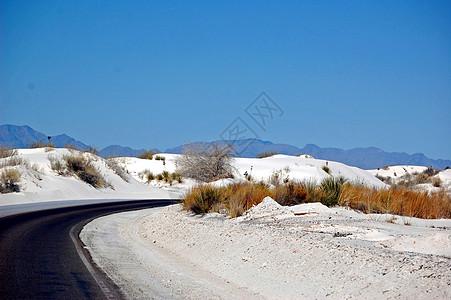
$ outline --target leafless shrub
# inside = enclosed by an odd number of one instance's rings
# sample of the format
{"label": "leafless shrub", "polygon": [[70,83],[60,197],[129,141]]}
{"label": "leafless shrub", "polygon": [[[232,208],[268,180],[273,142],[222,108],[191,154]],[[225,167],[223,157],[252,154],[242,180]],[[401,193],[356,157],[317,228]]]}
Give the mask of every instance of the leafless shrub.
{"label": "leafless shrub", "polygon": [[48,155],[48,159],[50,163],[50,168],[59,175],[65,176],[67,173],[66,165],[64,161],[52,155]]}
{"label": "leafless shrub", "polygon": [[175,163],[178,172],[184,177],[192,178],[202,182],[210,182],[221,179],[228,178],[233,178],[231,162],[232,163],[232,150],[231,145],[225,145],[218,143],[211,144],[193,145],[185,147],[182,155],[177,158]]}

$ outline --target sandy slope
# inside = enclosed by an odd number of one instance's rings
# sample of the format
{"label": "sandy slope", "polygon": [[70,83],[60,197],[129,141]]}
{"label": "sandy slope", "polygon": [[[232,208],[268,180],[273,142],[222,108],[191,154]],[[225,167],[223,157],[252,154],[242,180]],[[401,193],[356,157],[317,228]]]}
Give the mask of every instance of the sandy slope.
{"label": "sandy slope", "polygon": [[[37,149],[19,149],[17,157],[26,161],[29,165],[21,165],[7,168],[13,168],[21,173],[21,192],[17,193],[0,194],[0,206],[63,200],[98,199],[143,199],[176,198],[180,195],[171,195],[166,191],[145,185],[130,176],[127,182],[117,175],[112,169],[108,167],[104,159],[94,155],[66,149],[39,148]],[[107,182],[111,184],[112,188],[95,188],[80,180],[75,176],[60,176],[50,169],[50,164],[49,157],[60,158],[64,155],[78,155],[80,154],[93,160],[93,164],[97,167]],[[1,158],[0,163],[6,160],[10,158]]]}
{"label": "sandy slope", "polygon": [[[398,220],[399,224],[385,222],[387,216],[366,215],[339,208],[330,209],[319,204],[307,204],[288,209],[267,198],[264,202],[250,210],[247,215],[232,220],[218,214],[210,214],[203,217],[197,217],[182,211],[178,205],[162,209],[155,213],[147,212],[124,213],[105,217],[87,225],[81,235],[99,265],[124,287],[131,298],[145,298],[158,287],[163,289],[159,296],[172,298],[252,298],[286,299],[301,298],[352,298],[356,299],[393,298],[446,299],[451,297],[451,255],[450,220],[430,220],[409,219],[410,226],[403,225],[405,220]],[[168,270],[162,273],[152,271],[156,261],[158,270]]]}

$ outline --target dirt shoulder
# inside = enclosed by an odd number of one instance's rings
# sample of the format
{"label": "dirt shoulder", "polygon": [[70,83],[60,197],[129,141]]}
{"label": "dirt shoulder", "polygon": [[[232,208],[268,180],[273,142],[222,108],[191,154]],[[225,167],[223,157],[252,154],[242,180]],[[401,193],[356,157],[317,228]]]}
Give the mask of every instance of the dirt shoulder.
{"label": "dirt shoulder", "polygon": [[[114,270],[117,284],[132,291],[152,291],[147,282],[138,279],[144,277],[148,281],[165,283],[161,298],[265,298],[272,299],[333,298],[404,298],[450,298],[451,275],[450,230],[445,227],[437,227],[396,224],[362,217],[357,213],[330,209],[316,204],[299,207],[294,211],[266,201],[243,216],[235,219],[229,219],[219,214],[211,214],[201,217],[182,211],[178,204],[150,213],[145,211],[120,214],[98,219],[88,225],[82,236],[98,265],[112,264],[111,256],[120,257],[124,263],[119,266],[110,266],[109,270]],[[111,253],[105,252],[104,245],[99,247],[103,231],[120,237],[123,245],[117,246],[117,237],[110,241]],[[177,267],[163,276],[154,270],[171,270]],[[134,274],[126,269],[139,270],[143,273]],[[120,254],[114,253],[119,248],[126,252]],[[103,258],[98,258],[96,252],[102,252]],[[119,216],[129,215],[118,220]],[[108,244],[108,239],[101,243]]]}

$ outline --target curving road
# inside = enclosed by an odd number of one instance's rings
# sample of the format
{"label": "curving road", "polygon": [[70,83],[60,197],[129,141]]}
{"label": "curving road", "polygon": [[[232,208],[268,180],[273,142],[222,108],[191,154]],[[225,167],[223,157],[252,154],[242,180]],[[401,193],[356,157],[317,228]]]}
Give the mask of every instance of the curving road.
{"label": "curving road", "polygon": [[99,270],[89,262],[89,254],[82,246],[78,238],[78,234],[84,225],[94,218],[109,214],[123,211],[162,206],[173,204],[175,200],[138,200],[130,201],[86,205],[45,210],[19,214],[0,218],[0,299],[103,299],[108,298],[112,299],[123,298],[116,286]]}

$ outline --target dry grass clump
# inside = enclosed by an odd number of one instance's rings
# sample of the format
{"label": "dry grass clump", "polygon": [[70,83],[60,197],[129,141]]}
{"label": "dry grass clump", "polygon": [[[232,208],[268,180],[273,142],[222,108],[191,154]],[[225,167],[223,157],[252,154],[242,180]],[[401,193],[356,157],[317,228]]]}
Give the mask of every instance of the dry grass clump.
{"label": "dry grass clump", "polygon": [[55,144],[52,142],[45,142],[44,140],[40,140],[29,144],[28,146],[27,144],[27,148],[32,148],[30,149],[37,148],[55,148]]}
{"label": "dry grass clump", "polygon": [[257,158],[262,159],[260,158],[265,158],[273,156],[279,154],[278,152],[274,151],[266,151],[259,153],[257,156]]}
{"label": "dry grass clump", "polygon": [[252,184],[247,182],[245,183],[239,183],[235,184],[222,188],[223,191],[222,194],[223,195],[222,202],[232,218],[240,216],[254,205],[258,205],[266,196],[271,196],[271,192],[268,186],[264,184]]}
{"label": "dry grass clump", "polygon": [[389,213],[404,216],[414,217],[426,219],[451,218],[451,200],[450,196],[443,193],[429,193],[426,191],[421,191],[402,188],[379,189],[367,187],[362,185],[357,185],[345,184],[340,196],[339,204],[360,210],[366,213]]}
{"label": "dry grass clump", "polygon": [[14,155],[7,158],[0,162],[0,168],[11,167],[23,165],[24,166],[29,167],[30,164],[29,161],[21,157]]}
{"label": "dry grass clump", "polygon": [[17,170],[13,169],[4,169],[6,170],[2,170],[0,177],[0,193],[4,194],[5,193],[20,192],[20,187],[18,183],[20,182],[21,176],[19,172]]}
{"label": "dry grass clump", "polygon": [[226,212],[232,217],[238,217],[251,207],[260,203],[268,195],[281,205],[287,206],[310,202],[320,202],[328,206],[340,205],[363,211],[365,213],[386,213],[427,219],[444,218],[451,218],[451,197],[444,193],[429,193],[425,191],[403,188],[378,189],[366,186],[362,184],[347,182],[343,177],[335,178],[331,177],[322,180],[319,186],[313,181],[290,182],[277,185],[272,188],[263,183],[255,183],[245,182],[234,184],[224,187],[214,187],[210,185],[202,185],[194,188],[188,192],[182,200],[184,209],[199,214],[204,214],[210,212]]}
{"label": "dry grass clump", "polygon": [[17,155],[18,153],[17,149],[13,149],[9,147],[4,146],[0,146],[0,158],[5,158]]}
{"label": "dry grass clump", "polygon": [[286,184],[278,185],[271,191],[271,195],[273,199],[277,202],[282,205],[287,206],[295,205],[308,202],[311,196],[307,193],[307,191],[300,182],[289,182]]}
{"label": "dry grass clump", "polygon": [[197,214],[204,214],[210,212],[213,206],[220,202],[223,198],[223,190],[209,185],[204,185],[196,187],[192,188],[185,196],[182,200],[183,206],[186,210],[191,211]]}
{"label": "dry grass clump", "polygon": [[92,160],[87,158],[82,155],[65,155],[60,159],[49,155],[50,166],[53,171],[60,175],[67,176],[76,175],[78,178],[96,188],[105,187],[112,187],[111,184],[107,183],[97,167],[92,163]]}

